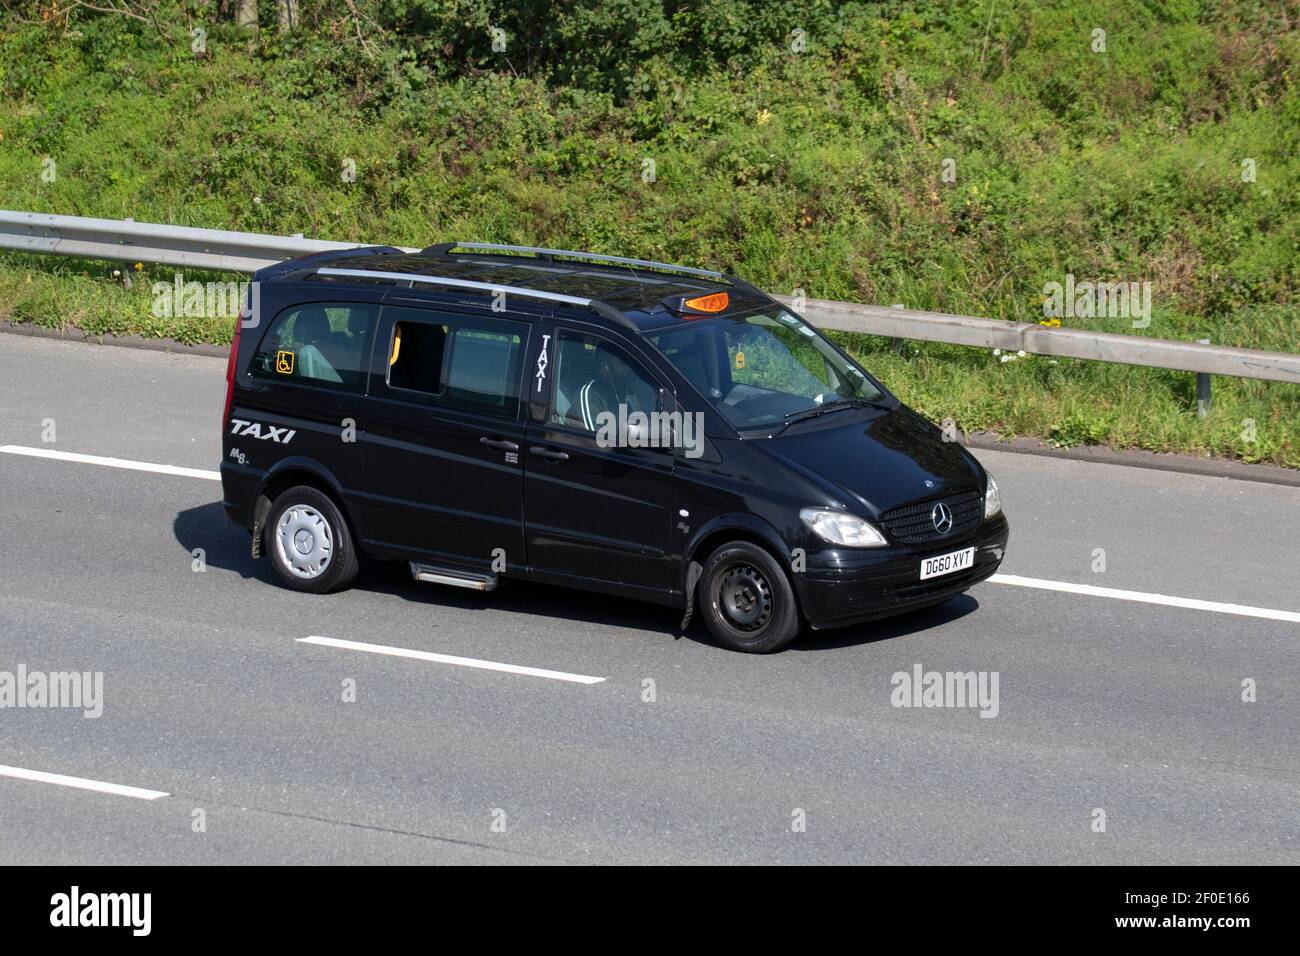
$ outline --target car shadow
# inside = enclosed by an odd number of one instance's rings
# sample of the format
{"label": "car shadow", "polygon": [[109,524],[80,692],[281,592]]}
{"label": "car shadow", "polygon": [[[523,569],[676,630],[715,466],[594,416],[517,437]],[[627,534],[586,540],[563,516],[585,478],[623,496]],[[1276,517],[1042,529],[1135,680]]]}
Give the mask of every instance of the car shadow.
{"label": "car shadow", "polygon": [[[651,631],[673,637],[679,636],[680,610],[593,592],[574,590],[503,576],[497,589],[489,593],[414,581],[406,562],[368,557],[364,561],[351,588],[386,595],[422,605],[452,607],[463,610],[501,610],[558,619]],[[202,547],[208,567],[229,571],[276,588],[284,587],[267,558],[252,559],[249,535],[229,522],[219,501],[178,512],[173,523],[174,538],[189,552]],[[702,629],[695,636],[708,643],[708,633]]]}
{"label": "car shadow", "polygon": [[[552,586],[505,576],[496,590],[486,593],[417,582],[412,578],[406,562],[369,558],[363,560],[353,588],[428,606],[453,607],[462,610],[503,610],[515,613],[651,632],[676,640],[685,639],[713,647],[721,647],[696,615],[687,630],[681,631],[681,610],[604,594]],[[275,588],[284,587],[268,560],[251,558],[248,534],[230,524],[219,501],[178,512],[173,523],[174,538],[189,552],[202,547],[208,565]],[[965,593],[941,605],[887,619],[828,631],[805,630],[790,650],[829,651],[919,633],[955,621],[978,608],[978,600]]]}
{"label": "car shadow", "polygon": [[268,561],[252,559],[250,551],[251,536],[230,522],[220,501],[178,512],[173,523],[173,533],[179,544],[192,554],[195,549],[203,549],[205,562],[210,567],[233,571],[245,578],[278,585],[279,581]]}

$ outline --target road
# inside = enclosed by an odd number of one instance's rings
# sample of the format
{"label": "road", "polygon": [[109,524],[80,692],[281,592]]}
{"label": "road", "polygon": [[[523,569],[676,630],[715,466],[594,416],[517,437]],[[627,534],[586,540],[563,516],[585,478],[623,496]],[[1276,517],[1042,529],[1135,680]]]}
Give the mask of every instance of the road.
{"label": "road", "polygon": [[[316,598],[280,588],[267,562],[249,559],[246,534],[225,521],[214,480],[0,452],[0,670],[103,672],[103,716],[72,709],[0,708],[0,823],[0,863],[1300,863],[1300,558],[1296,546],[1300,488],[980,450],[999,482],[1013,532],[1004,575],[1263,608],[1262,617],[991,581],[936,609],[849,630],[811,634],[780,656],[743,656],[714,646],[698,623],[681,635],[673,611],[512,581],[486,596],[412,581],[404,565],[369,563],[352,591]],[[0,335],[0,444],[214,471],[219,463],[224,361]],[[969,708],[901,708],[891,705],[892,674],[923,670],[997,672],[1000,704],[994,718]],[[604,678],[584,683],[301,641],[308,636]],[[43,773],[166,793],[153,800],[33,779]],[[1258,699],[1241,699],[1248,678]]]}

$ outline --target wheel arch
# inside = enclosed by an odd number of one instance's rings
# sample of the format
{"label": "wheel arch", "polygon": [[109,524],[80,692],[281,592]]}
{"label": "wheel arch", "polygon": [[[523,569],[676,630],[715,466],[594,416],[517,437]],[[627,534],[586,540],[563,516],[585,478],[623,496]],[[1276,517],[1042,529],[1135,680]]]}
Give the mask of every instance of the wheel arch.
{"label": "wheel arch", "polygon": [[693,561],[701,562],[719,546],[729,540],[740,539],[749,540],[764,547],[785,567],[789,561],[788,549],[776,529],[766,522],[751,515],[737,513],[718,516],[697,529],[684,554],[684,566],[688,566]]}
{"label": "wheel arch", "polygon": [[347,525],[354,547],[359,551],[359,540],[353,520],[345,504],[341,486],[336,478],[329,470],[312,459],[301,457],[290,457],[279,462],[265,475],[254,500],[253,516],[255,536],[263,534],[268,515],[276,498],[291,487],[302,485],[314,488],[329,497],[339,511]]}
{"label": "wheel arch", "polygon": [[[719,516],[701,526],[693,537],[684,554],[681,580],[688,608],[693,608],[695,590],[703,564],[717,548],[729,541],[743,540],[765,549],[789,577],[791,556],[785,542],[774,527],[762,519],[748,514],[734,513]],[[796,607],[802,616],[802,610],[798,590],[791,578],[791,589],[794,594]]]}

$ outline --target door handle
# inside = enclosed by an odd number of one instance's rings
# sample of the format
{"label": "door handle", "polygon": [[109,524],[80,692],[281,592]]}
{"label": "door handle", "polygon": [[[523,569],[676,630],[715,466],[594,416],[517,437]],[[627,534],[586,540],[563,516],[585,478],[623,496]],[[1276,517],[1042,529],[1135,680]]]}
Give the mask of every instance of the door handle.
{"label": "door handle", "polygon": [[542,446],[532,446],[529,450],[531,454],[553,461],[568,461],[569,455],[565,452],[547,448]]}
{"label": "door handle", "polygon": [[485,446],[494,450],[516,452],[519,450],[519,445],[511,441],[505,440],[494,440],[485,436],[480,438],[480,443]]}

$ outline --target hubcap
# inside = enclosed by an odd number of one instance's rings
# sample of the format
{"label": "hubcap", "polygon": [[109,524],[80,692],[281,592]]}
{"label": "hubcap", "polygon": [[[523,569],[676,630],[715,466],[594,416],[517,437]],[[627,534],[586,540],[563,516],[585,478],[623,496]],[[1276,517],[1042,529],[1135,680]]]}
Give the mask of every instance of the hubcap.
{"label": "hubcap", "polygon": [[307,580],[321,575],[329,565],[332,555],[332,533],[329,524],[321,513],[308,505],[294,505],[285,510],[279,519],[276,530],[276,544],[280,561],[296,576]]}
{"label": "hubcap", "polygon": [[773,598],[767,579],[755,566],[745,563],[740,563],[728,568],[721,578],[719,590],[719,605],[728,624],[739,630],[748,632],[757,631],[766,625],[771,618],[773,610]]}

